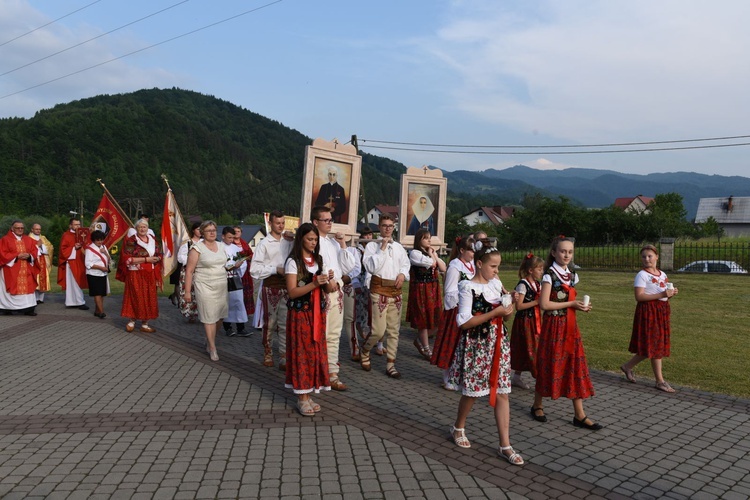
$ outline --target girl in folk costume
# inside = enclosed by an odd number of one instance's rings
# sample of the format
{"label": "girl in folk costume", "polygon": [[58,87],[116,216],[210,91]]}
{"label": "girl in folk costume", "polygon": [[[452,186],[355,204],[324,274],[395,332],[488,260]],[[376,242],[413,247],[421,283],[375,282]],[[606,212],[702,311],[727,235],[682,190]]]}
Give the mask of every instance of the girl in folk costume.
{"label": "girl in folk costume", "polygon": [[409,295],[406,316],[406,320],[410,322],[412,327],[418,330],[418,337],[414,340],[414,345],[425,359],[430,360],[432,356],[432,352],[429,346],[429,337],[430,333],[434,334],[439,325],[442,302],[439,284],[439,272],[446,272],[446,265],[437,255],[436,251],[431,245],[431,235],[429,230],[422,228],[417,231],[414,240],[414,249],[409,252],[410,268]]}
{"label": "girl in folk costume", "polygon": [[121,316],[130,319],[126,327],[126,331],[131,332],[135,329],[135,321],[140,319],[142,323],[140,331],[147,333],[152,333],[156,330],[148,324],[149,320],[157,318],[159,314],[157,296],[157,288],[162,289],[162,256],[161,251],[154,238],[149,232],[148,222],[144,219],[140,219],[135,224],[136,234],[126,238],[123,246],[120,265],[118,269],[117,278],[125,283],[121,312]]}
{"label": "girl in folk costume", "polygon": [[297,409],[303,416],[312,416],[322,408],[310,398],[310,393],[331,390],[330,385],[326,336],[326,298],[333,271],[323,273],[323,261],[319,251],[319,234],[317,228],[310,223],[304,223],[297,230],[293,247],[285,263],[285,277],[289,299],[286,329],[286,388],[291,388],[298,397]]}
{"label": "girl in folk costume", "polygon": [[89,291],[89,295],[93,297],[95,302],[95,310],[94,315],[102,320],[106,317],[103,306],[103,298],[110,293],[110,286],[108,278],[108,274],[110,271],[110,257],[109,252],[104,243],[105,233],[99,230],[95,230],[90,234],[91,243],[85,249],[85,264]]}
{"label": "girl in folk costume", "polygon": [[541,311],[539,306],[541,287],[541,280],[544,273],[544,261],[539,257],[529,253],[522,262],[518,274],[521,279],[515,289],[517,293],[515,302],[516,312],[511,334],[511,366],[514,372],[511,382],[513,386],[529,389],[528,385],[522,380],[521,375],[522,371],[530,371],[532,376],[536,379],[536,355],[538,340],[541,330]]}
{"label": "girl in folk costume", "polygon": [[531,409],[532,418],[540,422],[547,422],[542,406],[542,397],[550,397],[556,399],[562,396],[573,400],[574,416],[572,422],[574,426],[591,430],[598,430],[603,427],[587,417],[583,407],[583,399],[593,396],[594,391],[590,376],[579,330],[576,321],[576,310],[589,312],[592,306],[576,299],[576,286],[579,280],[577,274],[568,267],[572,262],[574,251],[573,240],[562,235],[553,239],[549,255],[545,263],[545,273],[543,277],[540,304],[545,314],[537,351],[537,373],[534,403]]}
{"label": "girl in folk costume", "polygon": [[643,268],[636,276],[634,286],[637,305],[635,313],[629,351],[635,355],[621,367],[628,381],[635,383],[635,378],[632,371],[636,365],[647,358],[651,360],[651,365],[655,376],[657,389],[671,393],[676,391],[664,380],[662,373],[662,358],[670,356],[670,308],[669,299],[678,293],[678,289],[672,286],[669,282],[666,274],[657,267],[658,261],[658,250],[652,245],[645,245],[640,252]]}
{"label": "girl in folk costume", "polygon": [[523,465],[524,461],[520,454],[516,453],[510,444],[509,431],[510,416],[508,395],[511,391],[510,380],[510,348],[503,320],[514,312],[510,295],[503,295],[502,283],[496,278],[501,259],[500,251],[493,247],[482,247],[475,254],[476,275],[470,280],[461,281],[458,286],[459,296],[457,323],[462,332],[454,356],[449,375],[448,384],[462,391],[455,423],[450,430],[456,446],[467,448],[471,446],[465,432],[466,420],[477,397],[489,395],[494,411],[500,442],[497,454],[513,465]]}
{"label": "girl in folk costume", "polygon": [[177,259],[181,266],[179,273],[178,293],[177,294],[179,301],[178,306],[182,315],[189,320],[192,324],[198,316],[198,307],[195,299],[189,302],[185,300],[185,285],[186,269],[189,252],[192,246],[196,243],[203,240],[201,236],[201,227],[202,223],[198,222],[194,222],[191,226],[190,237],[180,248],[177,255]]}
{"label": "girl in folk costume", "polygon": [[449,370],[457,344],[461,334],[456,321],[459,300],[458,287],[460,281],[472,279],[475,274],[474,257],[475,253],[474,240],[470,235],[456,239],[449,258],[449,263],[445,274],[444,285],[443,311],[441,317],[440,326],[437,333],[431,363],[437,366],[443,370],[443,388],[447,388],[447,383]]}

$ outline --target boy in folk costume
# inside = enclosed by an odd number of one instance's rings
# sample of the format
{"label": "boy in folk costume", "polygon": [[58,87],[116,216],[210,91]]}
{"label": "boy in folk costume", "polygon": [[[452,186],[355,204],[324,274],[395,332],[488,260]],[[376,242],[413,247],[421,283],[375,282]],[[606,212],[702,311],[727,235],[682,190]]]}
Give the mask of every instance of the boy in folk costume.
{"label": "boy in folk costume", "polygon": [[312,224],[318,229],[320,241],[319,245],[325,271],[333,270],[333,278],[329,287],[327,301],[326,336],[328,355],[328,367],[330,371],[330,385],[333,390],[343,391],[348,388],[339,378],[339,368],[338,358],[341,333],[343,325],[343,284],[342,276],[352,271],[356,265],[355,256],[347,252],[343,233],[335,233],[335,241],[327,237],[332,228],[333,220],[332,210],[325,206],[317,206],[312,209],[311,216]]}
{"label": "boy in folk costume", "polygon": [[410,265],[409,257],[403,247],[392,238],[395,227],[394,219],[387,214],[380,216],[379,227],[381,241],[373,241],[366,246],[363,263],[367,271],[372,275],[369,285],[371,297],[371,331],[361,349],[361,365],[364,371],[371,371],[370,352],[377,342],[387,333],[387,355],[386,374],[392,378],[400,378],[400,374],[395,366],[400,328],[403,283],[408,280]]}
{"label": "boy in folk costume", "polygon": [[270,233],[257,245],[250,267],[250,274],[255,279],[263,281],[259,291],[262,307],[262,313],[256,310],[256,314],[262,314],[263,341],[264,351],[264,366],[273,367],[273,346],[274,338],[278,338],[279,367],[283,370],[286,362],[286,326],[288,297],[284,272],[284,263],[292,247],[292,242],[283,237],[285,222],[284,214],[277,210],[271,212],[269,218]]}

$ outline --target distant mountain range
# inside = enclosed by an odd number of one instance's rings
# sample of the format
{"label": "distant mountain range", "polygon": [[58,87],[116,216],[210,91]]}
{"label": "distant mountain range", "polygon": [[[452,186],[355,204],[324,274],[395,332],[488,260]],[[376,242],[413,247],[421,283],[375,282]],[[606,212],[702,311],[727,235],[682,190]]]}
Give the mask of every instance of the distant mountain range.
{"label": "distant mountain range", "polygon": [[[14,179],[0,188],[0,214],[66,214],[82,205],[92,213],[103,193],[96,179],[104,179],[114,196],[127,203],[129,210],[140,205],[147,213],[158,213],[162,206],[165,187],[159,175],[166,173],[184,214],[227,215],[238,218],[278,208],[291,215],[299,212],[305,147],[312,139],[278,122],[212,96],[179,89],[148,89],[126,94],[96,96],[42,110],[30,119],[0,117],[0,179]],[[676,192],[682,195],[689,217],[694,218],[700,197],[750,196],[750,178],[714,176],[686,172],[638,175],[591,169],[538,170],[521,165],[502,170],[444,172],[449,192],[447,207],[451,214],[463,214],[481,205],[518,205],[526,194],[540,194],[550,197],[562,195],[585,207],[611,206],[616,198]],[[400,177],[407,167],[388,158],[362,153],[362,188],[366,193],[367,208],[379,203],[393,205],[398,203]]]}
{"label": "distant mountain range", "polygon": [[458,193],[479,193],[489,196],[496,196],[505,202],[515,199],[519,202],[524,194],[539,193],[546,196],[565,196],[587,207],[600,208],[612,205],[617,197],[652,196],[673,192],[682,195],[689,219],[694,219],[700,198],[711,197],[750,196],[750,178],[738,176],[705,175],[691,172],[657,173],[644,175],[628,174],[607,170],[572,168],[560,170],[537,170],[520,164],[503,170],[489,169],[481,172],[467,171],[443,172],[448,180],[448,190]]}

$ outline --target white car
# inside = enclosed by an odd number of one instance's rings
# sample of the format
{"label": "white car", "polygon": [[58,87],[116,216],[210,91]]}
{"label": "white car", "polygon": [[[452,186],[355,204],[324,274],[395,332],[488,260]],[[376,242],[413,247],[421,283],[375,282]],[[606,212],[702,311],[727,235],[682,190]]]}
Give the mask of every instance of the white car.
{"label": "white car", "polygon": [[694,261],[679,269],[678,272],[698,272],[723,273],[748,274],[747,270],[743,269],[740,265],[733,261],[717,260],[701,260],[699,261]]}

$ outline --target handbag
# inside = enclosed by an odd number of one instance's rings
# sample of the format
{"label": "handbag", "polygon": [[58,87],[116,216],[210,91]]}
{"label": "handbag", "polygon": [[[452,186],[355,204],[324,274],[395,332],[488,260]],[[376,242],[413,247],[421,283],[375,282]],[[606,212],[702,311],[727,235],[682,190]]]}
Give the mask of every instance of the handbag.
{"label": "handbag", "polygon": [[228,277],[228,291],[230,292],[239,290],[243,290],[243,287],[241,277],[237,275],[233,275]]}

